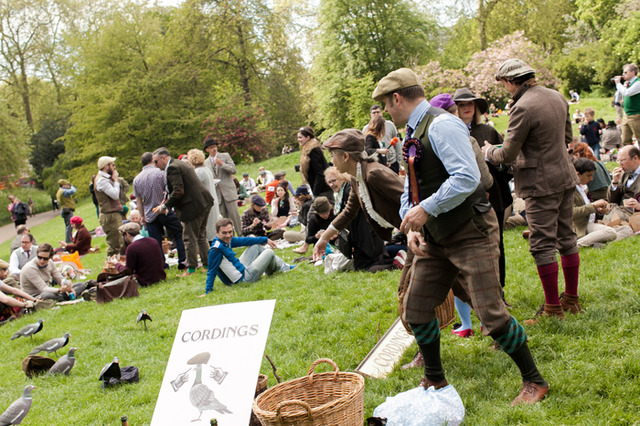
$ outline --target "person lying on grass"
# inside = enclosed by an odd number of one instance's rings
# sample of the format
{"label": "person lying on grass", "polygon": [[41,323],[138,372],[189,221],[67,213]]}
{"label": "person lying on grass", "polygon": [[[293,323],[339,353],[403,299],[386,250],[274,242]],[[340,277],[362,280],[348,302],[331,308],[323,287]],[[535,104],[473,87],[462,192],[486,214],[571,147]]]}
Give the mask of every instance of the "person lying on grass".
{"label": "person lying on grass", "polygon": [[[224,218],[216,221],[216,235],[209,250],[208,265],[208,271],[205,292],[201,297],[213,292],[213,285],[216,275],[226,286],[243,282],[257,282],[265,272],[270,275],[278,271],[286,272],[293,269],[296,265],[289,265],[276,255],[273,250],[276,246],[275,242],[265,237],[233,237],[233,225],[230,219]],[[232,248],[244,246],[248,247],[238,260]],[[265,248],[263,244],[268,244],[270,248]]]}

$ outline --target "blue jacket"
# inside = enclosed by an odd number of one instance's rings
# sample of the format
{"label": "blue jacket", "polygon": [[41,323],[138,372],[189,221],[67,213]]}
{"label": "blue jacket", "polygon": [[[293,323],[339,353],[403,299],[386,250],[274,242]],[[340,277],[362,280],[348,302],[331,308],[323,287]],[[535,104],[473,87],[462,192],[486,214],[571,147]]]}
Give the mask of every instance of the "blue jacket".
{"label": "blue jacket", "polygon": [[[223,283],[227,285],[231,285],[242,281],[244,277],[245,266],[240,262],[232,248],[239,247],[248,246],[267,243],[268,237],[233,237],[228,245],[216,237],[213,241],[209,251],[208,262],[208,269],[205,294],[210,293],[213,289],[214,281],[217,275]],[[240,277],[234,281],[221,270],[221,265],[224,261],[227,267],[231,266],[236,269]]]}

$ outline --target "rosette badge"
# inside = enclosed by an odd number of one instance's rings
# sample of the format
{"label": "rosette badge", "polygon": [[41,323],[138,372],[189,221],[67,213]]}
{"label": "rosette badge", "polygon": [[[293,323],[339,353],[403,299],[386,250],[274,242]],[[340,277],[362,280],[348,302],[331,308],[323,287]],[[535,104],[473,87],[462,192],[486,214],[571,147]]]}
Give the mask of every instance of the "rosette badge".
{"label": "rosette badge", "polygon": [[419,186],[417,180],[415,165],[420,159],[423,151],[423,147],[420,141],[414,138],[410,138],[404,143],[403,150],[403,157],[408,165],[409,181],[409,187],[410,201],[412,206],[419,204],[421,199]]}

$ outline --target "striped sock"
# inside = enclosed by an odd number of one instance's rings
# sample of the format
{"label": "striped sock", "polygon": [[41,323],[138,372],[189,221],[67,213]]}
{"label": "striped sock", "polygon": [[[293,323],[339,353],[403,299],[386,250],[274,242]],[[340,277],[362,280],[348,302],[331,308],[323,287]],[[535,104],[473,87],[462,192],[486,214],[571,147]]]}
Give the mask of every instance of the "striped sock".
{"label": "striped sock", "polygon": [[440,332],[438,319],[424,324],[410,324],[412,330],[424,359],[425,363],[424,371],[427,378],[434,382],[439,382],[445,380],[445,376],[442,366],[440,354]]}
{"label": "striped sock", "polygon": [[511,316],[511,321],[507,322],[503,328],[491,336],[507,354],[511,354],[517,351],[526,341],[527,337],[523,327],[519,324],[515,318]]}

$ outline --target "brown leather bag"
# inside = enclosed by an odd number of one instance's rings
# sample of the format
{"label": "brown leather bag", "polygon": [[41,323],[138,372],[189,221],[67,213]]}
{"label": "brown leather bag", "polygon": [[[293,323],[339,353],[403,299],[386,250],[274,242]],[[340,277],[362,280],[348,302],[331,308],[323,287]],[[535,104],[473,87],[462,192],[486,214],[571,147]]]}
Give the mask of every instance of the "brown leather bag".
{"label": "brown leather bag", "polygon": [[137,288],[139,284],[133,275],[126,275],[124,276],[108,282],[98,282],[96,296],[96,302],[100,304],[109,302],[116,299],[140,296]]}

